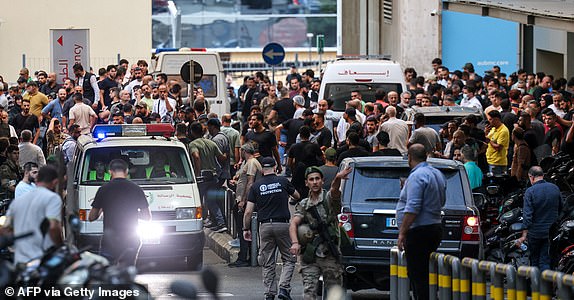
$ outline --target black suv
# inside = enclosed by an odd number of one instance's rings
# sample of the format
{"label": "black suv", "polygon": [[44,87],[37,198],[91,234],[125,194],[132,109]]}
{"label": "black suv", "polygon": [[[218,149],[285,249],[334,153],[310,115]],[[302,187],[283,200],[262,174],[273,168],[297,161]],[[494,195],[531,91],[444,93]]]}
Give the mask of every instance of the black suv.
{"label": "black suv", "polygon": [[[388,290],[390,248],[396,245],[398,234],[397,222],[395,218],[395,209],[398,201],[402,183],[408,176],[410,171],[406,157],[361,157],[359,158],[347,158],[342,162],[341,168],[351,165],[353,169],[347,180],[342,181],[342,211],[339,215],[339,221],[350,237],[351,245],[341,247],[346,287],[353,290],[372,288]],[[438,251],[460,257],[482,258],[481,235],[478,210],[474,204],[473,196],[464,167],[459,161],[432,158],[428,160],[429,164],[441,170],[447,179],[446,202],[442,212],[443,238]]]}

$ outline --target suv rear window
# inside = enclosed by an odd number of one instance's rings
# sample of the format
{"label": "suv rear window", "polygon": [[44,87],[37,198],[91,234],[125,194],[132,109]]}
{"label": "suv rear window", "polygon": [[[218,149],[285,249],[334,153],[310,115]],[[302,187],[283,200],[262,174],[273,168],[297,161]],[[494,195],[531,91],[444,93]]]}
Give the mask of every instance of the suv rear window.
{"label": "suv rear window", "polygon": [[351,92],[357,90],[361,92],[363,101],[368,102],[375,102],[375,94],[377,89],[382,89],[387,92],[391,91],[395,91],[400,94],[402,91],[402,87],[400,83],[330,83],[325,85],[324,99],[331,99],[333,102],[332,110],[337,111],[344,111],[346,107],[346,102],[350,100]]}
{"label": "suv rear window", "polygon": [[[379,209],[395,209],[400,193],[402,184],[409,174],[410,168],[361,167],[356,169],[353,179],[353,185],[351,195],[351,204],[354,206],[358,204],[362,204]],[[464,199],[464,195],[461,176],[459,169],[441,169],[447,180],[447,187],[446,191],[447,197],[445,206],[466,206]]]}
{"label": "suv rear window", "polygon": [[170,184],[193,183],[194,181],[185,150],[178,147],[162,147],[131,146],[127,147],[109,147],[93,148],[86,151],[81,177],[82,184],[91,185],[100,185],[109,180],[108,165],[110,161],[116,158],[120,158],[129,161],[129,175],[131,180],[140,185],[153,184]]}

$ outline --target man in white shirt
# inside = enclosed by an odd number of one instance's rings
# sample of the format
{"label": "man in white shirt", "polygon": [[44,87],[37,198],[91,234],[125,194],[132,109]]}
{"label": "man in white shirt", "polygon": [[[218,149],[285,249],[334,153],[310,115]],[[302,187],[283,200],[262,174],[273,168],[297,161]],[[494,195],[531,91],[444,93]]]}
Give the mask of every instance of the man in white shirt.
{"label": "man in white shirt", "polygon": [[386,109],[386,113],[389,117],[389,119],[380,125],[380,130],[385,132],[389,134],[390,140],[387,148],[392,148],[396,149],[400,151],[402,155],[406,155],[408,151],[407,145],[408,141],[409,129],[407,123],[403,120],[396,118],[396,108],[392,106],[388,106]]}
{"label": "man in white shirt", "polygon": [[463,88],[464,96],[460,104],[461,107],[476,107],[481,109],[482,110],[483,109],[481,103],[475,95],[475,87],[469,86],[467,86]]}
{"label": "man in white shirt", "polygon": [[139,66],[134,69],[133,79],[129,84],[125,86],[124,90],[129,92],[131,96],[131,99],[135,99],[134,91],[134,87],[136,86],[140,86],[140,88],[143,84],[143,79],[142,81],[143,75],[142,70]]}
{"label": "man in white shirt", "polygon": [[[30,232],[34,232],[33,236],[23,239],[17,240],[14,245],[14,264],[25,263],[33,259],[42,257],[45,251],[53,246],[59,246],[63,242],[61,220],[62,206],[62,201],[59,195],[54,192],[59,183],[59,177],[57,169],[48,165],[41,168],[38,173],[37,182],[38,187],[31,192],[25,194],[21,197],[17,197],[12,201],[6,215],[7,219],[5,226],[11,228],[15,236]],[[47,231],[44,236],[39,229],[42,224],[47,224]]]}
{"label": "man in white shirt", "polygon": [[168,97],[168,90],[166,85],[163,84],[158,87],[159,99],[154,100],[154,103],[152,111],[154,113],[158,113],[162,119],[163,119],[166,114],[169,114],[173,118],[175,110],[177,104],[176,100]]}
{"label": "man in white shirt", "polygon": [[15,198],[17,198],[36,188],[35,182],[38,172],[38,165],[33,162],[28,162],[23,166],[24,174],[23,179],[18,183],[15,189]]}

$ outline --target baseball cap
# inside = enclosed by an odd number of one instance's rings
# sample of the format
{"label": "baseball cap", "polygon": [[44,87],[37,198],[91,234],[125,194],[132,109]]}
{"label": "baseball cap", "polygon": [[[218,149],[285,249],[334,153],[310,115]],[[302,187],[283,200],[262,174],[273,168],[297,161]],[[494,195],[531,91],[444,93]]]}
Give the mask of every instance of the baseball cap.
{"label": "baseball cap", "polygon": [[221,123],[219,119],[215,118],[212,118],[208,120],[207,123],[208,126],[214,126],[221,127]]}
{"label": "baseball cap", "polygon": [[294,102],[300,106],[304,106],[305,105],[305,101],[304,97],[300,95],[297,95],[293,97],[293,102]]}
{"label": "baseball cap", "polygon": [[274,167],[276,164],[275,160],[271,157],[264,157],[261,161],[262,167],[267,168]]}
{"label": "baseball cap", "polygon": [[311,166],[307,168],[305,172],[305,178],[309,177],[307,176],[313,173],[319,173],[323,178],[323,173],[319,167],[315,166]]}
{"label": "baseball cap", "polygon": [[326,159],[331,161],[335,160],[336,156],[336,150],[333,148],[329,148],[325,150],[325,155]]}
{"label": "baseball cap", "polygon": [[255,153],[255,149],[253,145],[253,144],[248,142],[241,146],[241,150],[246,151],[248,153],[253,154]]}
{"label": "baseball cap", "polygon": [[135,106],[136,108],[140,107],[138,108],[146,108],[147,110],[147,103],[144,101],[139,101]]}

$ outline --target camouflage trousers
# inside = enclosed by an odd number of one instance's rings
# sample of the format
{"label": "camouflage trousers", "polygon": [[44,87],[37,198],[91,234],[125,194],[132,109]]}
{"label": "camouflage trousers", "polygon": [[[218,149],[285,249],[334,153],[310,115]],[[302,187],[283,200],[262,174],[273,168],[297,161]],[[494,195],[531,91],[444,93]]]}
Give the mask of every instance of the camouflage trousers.
{"label": "camouflage trousers", "polygon": [[303,281],[304,295],[304,300],[316,299],[317,295],[317,290],[320,276],[323,275],[323,283],[325,286],[325,290],[327,290],[334,285],[342,286],[342,265],[335,260],[332,256],[329,255],[324,258],[316,257],[315,262],[311,264],[301,263],[301,272]]}

